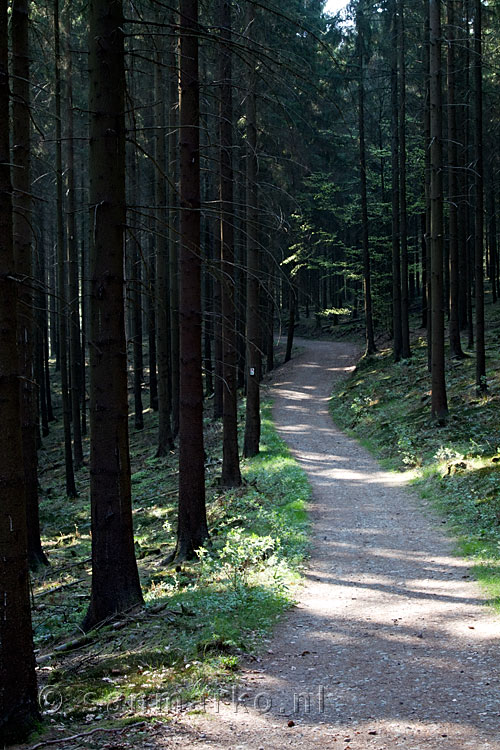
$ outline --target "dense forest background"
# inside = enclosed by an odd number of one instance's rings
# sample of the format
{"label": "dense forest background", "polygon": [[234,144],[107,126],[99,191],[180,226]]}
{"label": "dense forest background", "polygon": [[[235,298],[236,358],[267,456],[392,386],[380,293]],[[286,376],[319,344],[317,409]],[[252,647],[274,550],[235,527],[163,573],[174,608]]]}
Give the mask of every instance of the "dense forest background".
{"label": "dense forest background", "polygon": [[[296,328],[308,335],[364,335],[367,358],[389,341],[395,362],[411,360],[416,327],[426,342],[429,374],[421,390],[430,393],[430,417],[436,429],[448,421],[446,363],[474,358],[476,391],[486,394],[490,375],[485,313],[500,295],[500,264],[498,252],[499,137],[498,4],[479,0],[353,2],[336,17],[324,13],[322,0],[232,3],[93,0],[86,2],[0,1],[0,330],[1,455],[0,742],[12,742],[26,736],[38,719],[28,566],[45,586],[49,560],[42,539],[51,503],[43,478],[48,464],[61,466],[68,517],[79,496],[90,494],[90,520],[85,549],[92,595],[74,610],[85,634],[144,603],[134,538],[130,449],[139,433],[148,434],[144,453],[174,502],[171,519],[157,524],[172,553],[160,555],[162,568],[182,572],[182,563],[204,555],[214,535],[205,488],[245,492],[240,461],[257,457],[261,443],[261,382],[280,356],[290,360]],[[272,552],[254,548],[255,561]]]}

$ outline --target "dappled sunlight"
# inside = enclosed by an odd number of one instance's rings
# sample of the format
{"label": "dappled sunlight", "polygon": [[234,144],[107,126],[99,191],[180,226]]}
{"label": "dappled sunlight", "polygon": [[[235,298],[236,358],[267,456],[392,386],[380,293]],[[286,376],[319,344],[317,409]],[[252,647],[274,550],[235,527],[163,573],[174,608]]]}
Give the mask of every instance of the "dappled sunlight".
{"label": "dappled sunlight", "polygon": [[[311,510],[314,527],[312,558],[306,577],[307,583],[295,612],[277,633],[264,672],[250,668],[245,679],[244,720],[265,731],[283,716],[292,716],[295,723],[312,732],[324,723],[341,742],[364,742],[361,747],[403,746],[416,750],[421,747],[440,747],[440,737],[456,740],[448,748],[500,747],[495,692],[498,682],[499,625],[484,606],[485,600],[470,578],[467,562],[451,553],[452,543],[422,514],[415,497],[406,489],[415,472],[385,472],[361,446],[340,432],[331,421],[328,411],[331,380],[349,369],[342,360],[335,361],[335,345],[304,344],[304,351],[290,366],[290,378],[275,386],[275,417],[278,429],[314,486]],[[297,691],[303,708],[309,700],[312,710],[297,712]],[[318,710],[318,690],[324,690],[324,710]],[[363,738],[354,737],[353,727]]]}
{"label": "dappled sunlight", "polygon": [[[370,485],[374,484],[389,487],[402,487],[414,476],[413,472],[400,473],[379,471],[378,473],[373,473],[372,467],[368,464],[365,471],[353,470],[347,466],[331,468],[330,462],[350,464],[350,460],[343,456],[328,452],[325,444],[325,452],[321,454],[314,452],[308,452],[301,450],[296,451],[297,458],[302,462],[309,473],[319,480],[323,480],[332,483],[332,491],[334,491],[336,482],[344,482]],[[294,435],[302,433],[311,433],[311,427],[306,424],[280,429],[280,433],[284,436]],[[335,434],[328,429],[313,429],[314,436],[323,435],[328,438]]]}

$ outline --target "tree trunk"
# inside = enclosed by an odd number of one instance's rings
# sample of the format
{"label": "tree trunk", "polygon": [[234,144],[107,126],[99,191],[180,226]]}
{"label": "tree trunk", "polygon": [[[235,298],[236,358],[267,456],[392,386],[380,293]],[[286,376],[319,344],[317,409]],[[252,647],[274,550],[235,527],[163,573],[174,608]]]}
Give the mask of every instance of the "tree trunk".
{"label": "tree trunk", "polygon": [[[141,234],[134,210],[140,202],[140,182],[138,172],[138,163],[136,149],[136,143],[138,136],[135,117],[131,114],[129,124],[132,140],[126,153],[126,158],[128,166],[127,178],[128,186],[128,204],[130,208],[127,217],[127,225],[128,233],[126,247],[127,289],[127,303],[129,338],[132,348],[132,370],[134,429],[139,430],[144,429],[144,414],[142,396],[142,385],[144,377],[143,368],[141,288]],[[133,100],[135,93],[135,64],[132,57],[129,88]]]}
{"label": "tree trunk", "polygon": [[[169,63],[170,71],[169,90],[169,119],[168,154],[170,179],[169,186],[169,272],[170,294],[171,358],[172,436],[176,437],[179,431],[179,366],[180,362],[179,347],[179,275],[178,242],[179,213],[178,206],[178,71],[177,39],[171,42],[169,49]],[[177,22],[176,12],[170,15],[170,22],[173,28]]]}
{"label": "tree trunk", "polygon": [[464,94],[465,104],[463,109],[464,117],[465,148],[463,150],[465,154],[463,175],[464,187],[462,193],[465,197],[464,210],[466,269],[466,299],[468,343],[467,348],[472,350],[474,346],[473,286],[474,274],[474,231],[472,227],[472,214],[470,198],[472,191],[472,180],[469,174],[471,162],[473,158],[470,152],[471,140],[471,96],[470,73],[471,64],[470,23],[470,7],[469,0],[464,0],[464,26],[465,34],[464,53],[465,90]]}
{"label": "tree trunk", "polygon": [[82,355],[80,335],[79,284],[78,248],[76,226],[76,208],[75,191],[73,99],[71,33],[71,4],[67,2],[64,12],[64,67],[65,75],[67,115],[66,132],[66,167],[65,171],[67,204],[66,221],[66,233],[69,286],[69,330],[71,387],[70,393],[74,467],[77,472],[84,464],[80,408],[81,400],[81,359]]}
{"label": "tree trunk", "polygon": [[220,419],[223,415],[223,352],[222,329],[222,314],[221,249],[220,234],[215,238],[214,249],[214,266],[215,272],[213,284],[214,289],[213,298],[213,320],[214,342],[214,394],[213,415],[214,419]]}
{"label": "tree trunk", "polygon": [[285,355],[284,360],[285,363],[289,361],[292,355],[295,321],[295,291],[290,282],[290,286],[288,292],[288,300],[289,304],[287,338]]}
{"label": "tree trunk", "polygon": [[448,37],[447,52],[448,116],[448,191],[449,213],[449,262],[450,284],[450,308],[449,331],[450,355],[455,358],[463,358],[464,354],[461,346],[459,316],[459,257],[458,234],[458,204],[459,200],[457,179],[458,167],[457,144],[456,91],[456,52],[454,0],[447,0],[447,33]]}
{"label": "tree trunk", "polygon": [[484,186],[483,163],[483,123],[482,66],[482,9],[481,0],[475,0],[474,13],[474,46],[475,60],[474,64],[475,116],[474,144],[475,158],[475,240],[474,244],[475,300],[476,323],[475,327],[476,337],[476,386],[479,391],[484,393],[487,389],[486,376],[485,331],[484,294]]}
{"label": "tree trunk", "polygon": [[427,283],[428,274],[427,261],[427,250],[426,227],[426,216],[425,212],[421,214],[420,222],[421,226],[420,230],[421,252],[422,282],[422,315],[421,324],[422,328],[426,328],[428,324],[429,316],[428,288]]}
{"label": "tree trunk", "polygon": [[156,311],[156,343],[158,374],[158,443],[156,457],[166,456],[174,447],[170,418],[171,412],[170,329],[169,284],[169,236],[167,198],[165,136],[166,138],[164,94],[168,90],[163,79],[161,66],[164,62],[160,50],[155,68],[155,97],[156,105],[155,150],[156,172],[155,176],[156,236],[156,289],[155,293]]}
{"label": "tree trunk", "polygon": [[398,29],[396,0],[392,0],[391,9],[392,18],[391,27],[392,44],[391,65],[391,134],[392,196],[392,289],[393,311],[393,351],[395,362],[400,361],[402,354],[402,320],[401,297],[401,270],[400,247],[400,204],[399,171],[399,128],[398,105],[398,74],[397,41]]}
{"label": "tree trunk", "polygon": [[180,410],[179,433],[179,499],[177,537],[175,559],[180,560],[192,557],[208,538],[208,528],[206,519],[203,421],[201,278],[200,216],[200,164],[199,141],[198,0],[180,0],[180,211],[180,302],[179,307],[180,329]]}
{"label": "tree trunk", "polygon": [[488,217],[488,241],[490,256],[490,273],[489,278],[491,286],[492,296],[492,302],[496,303],[498,298],[497,291],[497,273],[498,257],[497,234],[497,225],[495,199],[496,197],[494,180],[494,176],[491,169],[487,193]]}
{"label": "tree trunk", "polygon": [[445,377],[444,326],[443,274],[443,236],[444,232],[443,219],[442,104],[441,65],[441,20],[440,16],[441,4],[440,0],[430,0],[429,7],[430,37],[430,147],[431,172],[430,194],[431,204],[430,231],[431,253],[431,293],[432,315],[432,361],[431,368],[432,390],[432,414],[441,424],[446,420],[448,413]]}
{"label": "tree trunk", "polygon": [[[82,436],[87,436],[87,408],[86,397],[87,393],[86,388],[86,352],[88,321],[88,317],[87,313],[88,307],[88,256],[85,238],[88,234],[88,229],[86,228],[85,219],[86,214],[82,210],[81,217],[81,229],[80,233],[81,241],[81,251],[80,255],[81,267],[80,273],[81,283],[81,366],[80,379],[81,385],[80,389],[81,393],[81,426]],[[85,196],[85,190],[84,181],[82,175],[81,186],[81,195]]]}
{"label": "tree trunk", "polygon": [[156,339],[156,308],[155,299],[156,277],[156,263],[154,245],[154,234],[151,232],[148,256],[148,272],[147,314],[149,373],[150,403],[150,408],[154,411],[158,411],[158,389],[157,366]]}
{"label": "tree trunk", "polygon": [[409,325],[408,267],[408,235],[406,173],[406,80],[404,7],[403,0],[397,0],[398,22],[398,45],[399,101],[398,121],[399,133],[399,180],[400,202],[400,237],[401,259],[401,357],[408,360],[411,356]]}
{"label": "tree trunk", "polygon": [[213,300],[212,279],[209,269],[210,264],[212,260],[212,239],[210,231],[210,224],[208,218],[206,218],[204,224],[205,249],[207,264],[203,270],[204,325],[203,334],[204,338],[203,355],[203,362],[205,381],[205,397],[208,398],[212,396],[213,392],[213,375],[212,352],[213,324]]}
{"label": "tree trunk", "polygon": [[264,318],[267,322],[264,333],[265,337],[266,365],[266,371],[271,372],[274,368],[274,315],[275,311],[274,304],[275,279],[273,270],[268,270],[268,279],[266,287],[266,292],[265,307],[266,309]]}
{"label": "tree trunk", "polygon": [[259,279],[260,265],[260,257],[258,239],[257,144],[256,73],[255,61],[252,55],[252,44],[255,37],[255,8],[251,2],[248,6],[246,24],[249,41],[249,59],[248,90],[246,96],[246,122],[247,144],[246,171],[246,239],[247,253],[246,272],[247,276],[246,319],[247,364],[246,369],[246,416],[243,455],[248,458],[257,455],[259,451],[261,425],[260,412],[260,375],[261,371],[260,330],[260,283]]}
{"label": "tree trunk", "polygon": [[57,199],[57,291],[59,310],[58,322],[59,342],[59,360],[61,376],[61,391],[63,418],[66,489],[67,497],[76,497],[77,493],[74,474],[74,467],[72,449],[71,424],[71,403],[69,389],[68,364],[68,308],[66,292],[68,287],[67,250],[64,233],[63,182],[62,147],[61,69],[60,29],[59,12],[59,0],[54,0],[54,35],[55,57],[55,93],[56,115],[56,177]]}
{"label": "tree trunk", "polygon": [[35,297],[36,311],[35,319],[36,323],[35,345],[36,349],[37,369],[36,378],[39,391],[39,397],[42,438],[47,437],[50,431],[49,427],[48,408],[44,366],[44,341],[47,334],[46,297],[45,248],[44,213],[43,206],[38,215],[39,232],[37,246],[38,251],[35,256],[35,276],[38,289]]}
{"label": "tree trunk", "polygon": [[30,100],[29,5],[28,0],[14,0],[12,7],[12,86],[13,150],[12,159],[15,166],[12,177],[14,193],[13,232],[16,271],[21,281],[18,304],[18,334],[20,347],[21,397],[21,410],[26,508],[28,528],[28,555],[30,567],[34,569],[48,562],[41,545],[40,532],[37,471],[38,465],[36,437],[37,397],[34,385],[35,324],[34,317],[34,301],[32,288],[33,268],[32,233],[32,211],[30,165]]}
{"label": "tree trunk", "polygon": [[237,355],[235,322],[235,288],[234,217],[232,147],[233,110],[232,103],[232,66],[231,39],[232,35],[231,0],[220,0],[220,35],[219,46],[220,112],[219,123],[220,149],[220,226],[221,248],[223,354],[223,456],[221,482],[223,487],[235,487],[241,485],[241,477],[239,464],[237,408]]}
{"label": "tree trunk", "polygon": [[[37,690],[32,634],[27,548],[26,510],[24,487],[25,483],[22,448],[20,387],[20,354],[17,344],[17,285],[13,277],[14,259],[12,217],[12,190],[10,173],[9,104],[7,1],[0,0],[0,110],[3,114],[0,123],[0,329],[2,333],[2,345],[0,349],[0,402],[2,410],[2,429],[0,433],[0,450],[2,458],[0,465],[0,746],[26,741],[39,719],[38,711]],[[27,14],[27,2],[14,2],[14,12]],[[24,20],[16,17],[16,24]],[[21,33],[18,25],[15,33]]]}
{"label": "tree trunk", "polygon": [[123,14],[121,0],[90,0],[89,47],[90,87],[89,101],[90,120],[90,213],[93,224],[91,256],[90,331],[90,418],[91,440],[90,472],[92,549],[92,584],[90,605],[82,626],[87,631],[110,616],[143,603],[134,549],[128,432],[127,362],[124,317],[124,232],[126,220],[125,183],[125,76],[124,69]]}
{"label": "tree trunk", "polygon": [[469,106],[467,101],[469,96],[468,87],[469,68],[468,55],[468,30],[464,41],[465,32],[464,25],[465,19],[462,9],[463,3],[459,3],[460,15],[460,23],[457,27],[460,31],[460,44],[456,44],[456,54],[458,54],[457,70],[464,71],[461,76],[456,76],[455,83],[460,104],[457,108],[458,122],[457,129],[460,133],[460,146],[457,150],[457,189],[460,196],[457,223],[459,263],[459,300],[458,305],[460,331],[466,329],[468,322],[468,250],[467,224],[469,192],[467,162]]}
{"label": "tree trunk", "polygon": [[431,141],[430,86],[430,42],[429,13],[427,9],[425,13],[424,37],[425,104],[424,109],[424,136],[425,170],[424,184],[425,196],[425,239],[427,291],[426,295],[427,301],[427,312],[426,316],[427,326],[427,361],[428,371],[431,372],[432,368],[432,286],[431,247],[431,158],[429,145]]}
{"label": "tree trunk", "polygon": [[365,136],[364,93],[364,63],[363,40],[363,13],[359,5],[356,19],[357,25],[358,60],[359,70],[358,99],[359,158],[360,162],[360,182],[362,225],[363,267],[363,285],[365,320],[366,354],[370,355],[376,352],[376,347],[374,337],[374,332],[372,308],[371,280],[368,211]]}
{"label": "tree trunk", "polygon": [[[130,294],[131,316],[131,333],[133,352],[133,376],[134,398],[134,428],[141,431],[144,427],[144,418],[142,394],[142,386],[144,378],[143,355],[142,301],[142,277],[141,260],[142,250],[139,243],[141,238],[136,227],[131,241],[131,290]],[[133,162],[137,155],[132,154]]]}

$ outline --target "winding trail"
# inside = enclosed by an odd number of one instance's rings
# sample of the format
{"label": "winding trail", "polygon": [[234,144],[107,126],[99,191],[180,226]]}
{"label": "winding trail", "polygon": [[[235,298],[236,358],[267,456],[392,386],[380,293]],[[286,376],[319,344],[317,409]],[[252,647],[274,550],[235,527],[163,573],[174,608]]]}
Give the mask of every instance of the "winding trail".
{"label": "winding trail", "polygon": [[236,690],[233,701],[210,707],[206,716],[189,718],[183,737],[164,739],[167,746],[248,750],[281,750],[288,747],[373,749],[391,748],[500,749],[500,675],[499,622],[469,575],[465,561],[452,555],[452,542],[445,536],[439,523],[396,474],[385,472],[362,447],[334,427],[327,410],[333,380],[344,376],[356,361],[356,348],[350,344],[298,340],[301,354],[277,371],[272,389],[275,422],[312,483],[313,551],[299,605],[285,617],[276,630],[263,659],[244,668],[243,685]]}

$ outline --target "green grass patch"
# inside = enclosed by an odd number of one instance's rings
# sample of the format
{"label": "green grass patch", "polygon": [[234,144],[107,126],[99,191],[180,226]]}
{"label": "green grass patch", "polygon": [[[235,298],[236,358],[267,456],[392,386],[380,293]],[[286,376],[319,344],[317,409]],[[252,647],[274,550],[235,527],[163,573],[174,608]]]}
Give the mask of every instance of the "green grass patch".
{"label": "green grass patch", "polygon": [[243,487],[227,492],[219,488],[221,424],[206,420],[207,483],[207,510],[212,543],[200,552],[197,560],[175,568],[164,563],[175,542],[177,498],[177,455],[155,459],[156,415],[146,412],[144,431],[131,431],[132,481],[136,550],[146,604],[143,610],[119,617],[67,651],[57,650],[78,635],[78,627],[89,603],[91,538],[89,517],[88,472],[84,468],[78,475],[79,498],[71,502],[65,497],[59,426],[47,441],[41,455],[43,490],[41,508],[43,541],[52,565],[34,576],[34,633],[41,665],[42,707],[58,716],[57,720],[93,723],[169,714],[178,704],[193,705],[208,696],[226,694],[236,679],[241,658],[258,652],[280,614],[293,604],[308,546],[308,525],[306,506],[310,493],[308,481],[272,425],[270,403],[263,404],[261,452],[257,457],[242,462]]}
{"label": "green grass patch", "polygon": [[[338,383],[332,396],[331,412],[335,422],[356,437],[390,469],[398,471],[412,470],[412,483],[422,496],[429,500],[447,521],[451,532],[458,538],[458,552],[471,560],[475,577],[485,586],[492,603],[500,610],[500,422],[498,418],[500,403],[500,360],[497,347],[487,346],[488,393],[484,395],[476,393],[473,351],[466,360],[448,360],[446,375],[450,413],[447,424],[440,427],[431,419],[430,376],[427,370],[427,349],[423,338],[414,337],[411,360],[394,363],[391,351],[387,348],[374,356],[363,358],[349,380]],[[500,310],[487,306],[488,341],[497,341],[500,333]]]}

